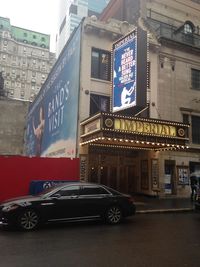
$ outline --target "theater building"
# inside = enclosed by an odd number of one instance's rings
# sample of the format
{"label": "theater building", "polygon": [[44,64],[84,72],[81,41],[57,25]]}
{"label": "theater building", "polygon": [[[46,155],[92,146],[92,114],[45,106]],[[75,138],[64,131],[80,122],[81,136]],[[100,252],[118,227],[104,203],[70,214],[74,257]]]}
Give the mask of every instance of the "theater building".
{"label": "theater building", "polygon": [[[163,0],[145,0],[141,1],[137,0],[112,0],[102,14],[100,19],[107,22],[111,17],[134,25],[138,25],[147,30],[149,39],[149,55],[148,59],[149,73],[147,84],[147,103],[149,106],[147,117],[160,119],[170,121],[176,121],[189,123],[190,127],[188,131],[188,147],[187,151],[162,151],[156,152],[159,166],[159,195],[169,195],[186,196],[189,194],[188,179],[183,178],[192,172],[199,172],[200,168],[200,104],[200,57],[200,33],[199,29],[200,21],[199,17],[200,9],[200,1],[194,0],[173,1]],[[150,192],[153,179],[154,168],[149,160],[148,164],[150,181],[149,186]],[[143,185],[141,172],[138,180],[139,186]],[[146,116],[143,112],[142,116]]]}
{"label": "theater building", "polygon": [[[149,62],[150,57],[155,60],[151,50],[153,48],[157,49],[158,43],[149,38],[145,27],[144,31],[124,22],[112,20],[107,24],[108,29],[119,27],[117,32],[111,32],[101,29],[103,23],[88,18],[84,27],[84,36],[82,40],[82,62],[85,66],[81,68],[80,111],[80,143],[79,154],[81,162],[81,179],[106,184],[124,192],[152,195],[165,195],[188,196],[190,191],[189,182],[189,160],[188,133],[189,126],[183,122],[182,118],[174,116],[169,119],[161,119],[155,112],[156,107],[150,104],[150,99],[155,97],[155,92],[151,93],[151,83],[156,84],[154,77],[150,77]],[[130,103],[122,105],[119,98],[125,83],[130,91],[132,86],[136,88]],[[107,64],[100,60],[103,52],[109,58],[111,50],[111,73],[109,73],[109,59]],[[125,68],[121,60],[126,52],[127,58]],[[134,54],[133,58],[134,64],[129,64],[131,50]],[[124,75],[120,70],[116,76],[115,69],[124,68]],[[101,68],[107,70],[102,77]],[[92,65],[84,64],[88,60]],[[154,108],[152,117],[150,108]],[[135,42],[134,33],[138,36]],[[154,69],[159,66],[150,65]]]}
{"label": "theater building", "polygon": [[[63,157],[80,158],[80,174],[81,180],[103,183],[125,192],[152,195],[186,197],[190,195],[189,174],[200,167],[200,161],[199,102],[199,74],[200,70],[198,48],[198,42],[193,46],[169,39],[170,34],[164,37],[157,36],[155,31],[145,19],[140,17],[134,24],[124,19],[108,19],[105,15],[105,20],[99,21],[93,16],[83,20],[66,45],[48,77],[40,93],[32,105],[27,119],[26,154],[32,156],[36,155],[36,148],[40,148],[40,157]],[[44,130],[42,141],[39,147],[32,126],[32,121],[39,125],[40,107],[44,108],[43,126]],[[197,16],[191,13],[191,21],[194,17],[197,24]],[[199,37],[195,32],[195,38]]]}

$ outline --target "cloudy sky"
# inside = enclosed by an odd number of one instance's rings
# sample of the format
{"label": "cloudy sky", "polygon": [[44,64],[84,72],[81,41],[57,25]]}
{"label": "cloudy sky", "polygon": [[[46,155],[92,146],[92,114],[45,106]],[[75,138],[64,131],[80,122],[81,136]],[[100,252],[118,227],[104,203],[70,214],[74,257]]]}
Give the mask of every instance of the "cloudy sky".
{"label": "cloudy sky", "polygon": [[0,8],[0,16],[10,18],[11,25],[16,26],[27,29],[51,35],[51,43],[50,48],[52,52],[55,52],[55,42],[56,34],[58,26],[58,6],[59,0],[2,0]]}

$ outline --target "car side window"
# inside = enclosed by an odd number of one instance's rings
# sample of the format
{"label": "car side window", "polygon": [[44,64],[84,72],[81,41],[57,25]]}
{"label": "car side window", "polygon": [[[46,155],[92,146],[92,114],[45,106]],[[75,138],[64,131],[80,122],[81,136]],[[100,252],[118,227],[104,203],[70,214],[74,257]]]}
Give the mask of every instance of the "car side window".
{"label": "car side window", "polygon": [[84,186],[81,188],[80,195],[102,195],[109,194],[109,192],[102,187],[98,186]]}
{"label": "car side window", "polygon": [[74,196],[79,195],[79,191],[80,187],[77,185],[72,185],[74,186],[67,186],[58,191],[57,194],[60,194],[62,196]]}

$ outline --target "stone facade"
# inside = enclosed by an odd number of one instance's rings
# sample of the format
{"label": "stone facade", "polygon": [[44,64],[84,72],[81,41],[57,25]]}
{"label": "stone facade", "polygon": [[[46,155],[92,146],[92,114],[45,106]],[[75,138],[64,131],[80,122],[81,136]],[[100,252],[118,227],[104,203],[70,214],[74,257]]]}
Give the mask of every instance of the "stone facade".
{"label": "stone facade", "polygon": [[160,195],[170,194],[180,196],[186,196],[190,195],[189,179],[184,182],[181,181],[181,173],[186,171],[188,179],[190,173],[200,169],[200,133],[198,123],[200,119],[200,35],[199,27],[200,23],[200,6],[198,1],[175,1],[145,0],[140,1],[118,0],[116,1],[112,0],[102,14],[100,19],[106,23],[111,17],[137,26],[138,25],[148,32],[149,40],[149,85],[147,98],[149,106],[149,117],[151,118],[190,123],[189,138],[189,149],[186,151],[160,151],[144,152],[137,156],[137,163],[134,165],[139,165],[142,160],[148,160],[148,180],[146,189],[141,187],[143,183],[142,175],[139,169],[136,172],[137,179],[136,183],[137,191],[152,195],[152,161],[157,159],[158,167],[159,187]]}
{"label": "stone facade", "polygon": [[9,99],[0,99],[0,126],[1,124],[0,131],[0,155],[23,155],[24,145],[25,122],[28,111],[29,102],[22,101]]}

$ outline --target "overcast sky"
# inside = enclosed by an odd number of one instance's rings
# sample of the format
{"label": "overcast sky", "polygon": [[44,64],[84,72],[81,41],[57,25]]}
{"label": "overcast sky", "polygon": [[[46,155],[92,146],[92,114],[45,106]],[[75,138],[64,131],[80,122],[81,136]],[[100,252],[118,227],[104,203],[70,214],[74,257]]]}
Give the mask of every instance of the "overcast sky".
{"label": "overcast sky", "polygon": [[58,8],[59,0],[1,0],[0,11],[0,16],[10,18],[11,25],[16,26],[27,29],[51,35],[51,39],[50,50],[55,53],[55,41],[58,24]]}

